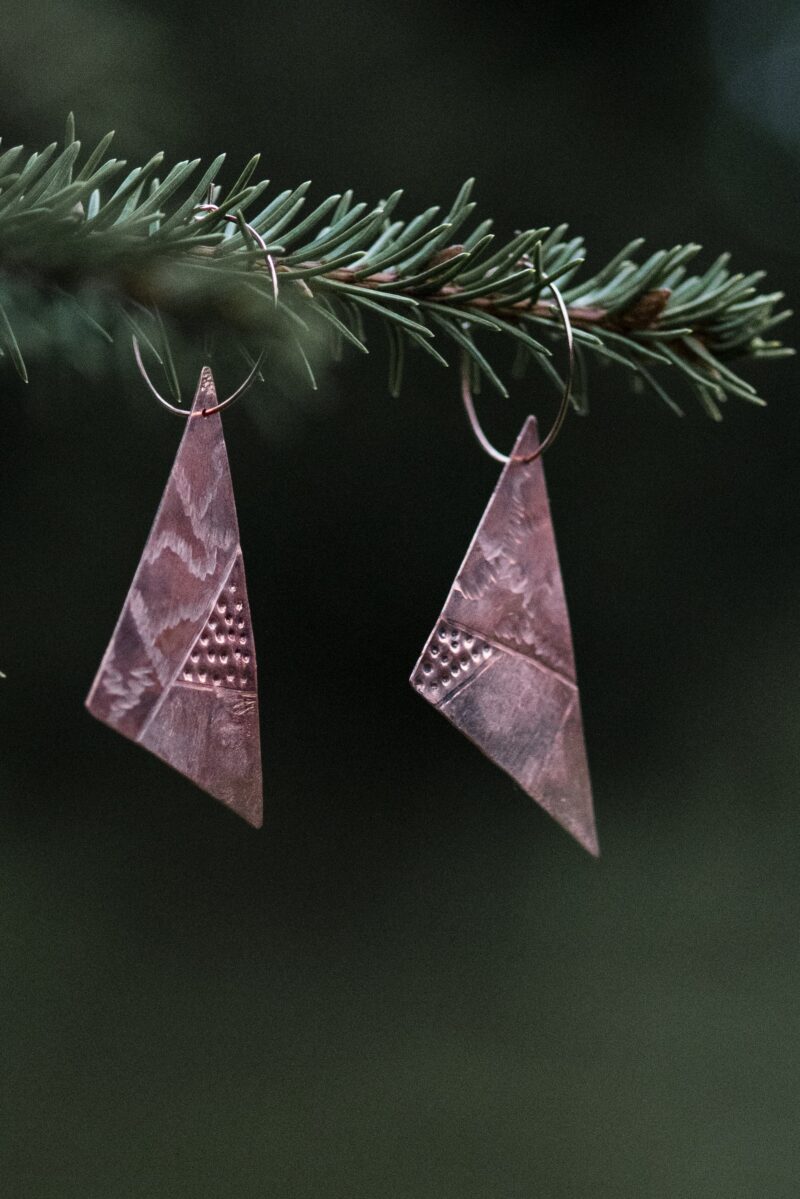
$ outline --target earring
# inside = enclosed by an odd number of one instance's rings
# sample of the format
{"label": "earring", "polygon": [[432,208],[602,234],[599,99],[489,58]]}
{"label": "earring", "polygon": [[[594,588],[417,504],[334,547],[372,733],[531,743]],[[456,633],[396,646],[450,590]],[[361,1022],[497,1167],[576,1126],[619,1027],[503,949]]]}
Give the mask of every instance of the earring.
{"label": "earring", "polygon": [[567,412],[573,376],[573,347],[568,313],[558,289],[550,285],[559,305],[570,352],[570,365],[559,414],[548,436],[539,444],[536,419],[529,416],[510,456],[501,455],[486,438],[475,415],[466,360],[462,374],[462,395],[472,427],[483,449],[505,465],[435,627],[411,675],[410,684],[512,778],[593,855],[599,852],[595,826],[569,620],[540,456],[556,437]]}
{"label": "earring", "polygon": [[191,411],[176,407],[160,396],[147,377],[135,338],[133,351],[146,381],[160,403],[188,420],[161,503],[119,620],[85,704],[92,715],[171,765],[258,828],[262,822],[262,786],[256,660],[235,503],[220,414],[250,386],[261,364],[261,358],[236,393],[218,404],[211,370],[203,368]]}

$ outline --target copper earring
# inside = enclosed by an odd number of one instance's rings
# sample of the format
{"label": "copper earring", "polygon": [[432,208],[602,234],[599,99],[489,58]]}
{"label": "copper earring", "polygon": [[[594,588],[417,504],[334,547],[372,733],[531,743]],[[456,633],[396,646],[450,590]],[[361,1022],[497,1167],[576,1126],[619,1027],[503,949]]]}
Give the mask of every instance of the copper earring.
{"label": "copper earring", "polygon": [[161,758],[256,827],[262,824],[262,783],[256,661],[242,552],[227,453],[219,414],[247,389],[260,367],[260,358],[240,389],[219,404],[211,371],[204,367],[191,410],[176,407],[159,395],[145,373],[136,341],[133,348],[148,385],[163,405],[188,420],[161,503],[121,614],[85,705],[93,716]]}
{"label": "copper earring", "polygon": [[486,438],[475,414],[466,366],[462,375],[462,392],[469,419],[480,445],[493,457],[505,466],[433,631],[411,675],[411,685],[511,777],[593,855],[598,849],[570,627],[541,458],[543,450],[552,444],[565,418],[571,393],[573,354],[570,320],[560,292],[550,284],[563,319],[570,353],[570,366],[558,416],[548,436],[539,444],[536,419],[529,416],[510,456],[502,455]]}

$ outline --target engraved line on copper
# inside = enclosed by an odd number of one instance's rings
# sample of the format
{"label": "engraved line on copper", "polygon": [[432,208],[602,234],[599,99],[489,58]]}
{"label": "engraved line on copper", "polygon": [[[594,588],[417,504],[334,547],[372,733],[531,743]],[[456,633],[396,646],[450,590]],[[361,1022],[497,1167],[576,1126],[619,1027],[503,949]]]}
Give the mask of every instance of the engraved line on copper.
{"label": "engraved line on copper", "polygon": [[535,654],[522,651],[496,638],[491,638],[483,634],[479,634],[488,642],[494,646],[497,650],[501,650],[513,656],[520,657],[531,664],[543,673],[553,677],[573,691],[578,692],[577,683],[561,672],[550,666]]}
{"label": "engraved line on copper", "polygon": [[495,636],[490,636],[473,628],[468,627],[448,617],[448,622],[451,626],[480,639],[492,646],[496,651],[503,651],[529,662],[543,672],[555,678],[573,691],[578,692],[578,686],[576,682],[546,663],[533,653],[523,651],[499,639]]}
{"label": "engraved line on copper", "polygon": [[194,690],[204,692],[218,692],[223,691],[227,693],[233,692],[243,699],[249,699],[253,700],[257,699],[257,692],[229,686],[222,684],[216,684],[190,682],[182,679],[177,679],[174,686],[190,690]]}
{"label": "engraved line on copper", "polygon": [[545,773],[558,743],[558,739],[579,702],[578,697],[577,688],[575,694],[566,706],[560,722],[553,735],[552,742],[542,761],[538,777],[542,777]]}

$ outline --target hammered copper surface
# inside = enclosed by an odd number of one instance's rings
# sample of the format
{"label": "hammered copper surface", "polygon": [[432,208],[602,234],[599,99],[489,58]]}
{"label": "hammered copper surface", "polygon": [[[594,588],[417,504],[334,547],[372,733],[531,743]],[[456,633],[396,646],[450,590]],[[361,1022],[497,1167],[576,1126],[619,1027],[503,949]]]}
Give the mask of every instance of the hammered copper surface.
{"label": "hammered copper surface", "polygon": [[[450,592],[440,618],[412,674],[411,685],[514,779],[593,855],[598,849],[568,615],[555,543],[541,459],[528,463],[515,462],[512,457],[503,471]],[[530,455],[539,445],[535,417],[527,420],[515,447],[514,456]]]}
{"label": "hammered copper surface", "polygon": [[[86,702],[89,711],[98,719],[158,756],[257,827],[262,823],[262,788],[256,660],[234,498],[220,415],[189,418],[156,518],[114,633]],[[212,373],[204,367],[193,406],[196,413],[217,403]]]}

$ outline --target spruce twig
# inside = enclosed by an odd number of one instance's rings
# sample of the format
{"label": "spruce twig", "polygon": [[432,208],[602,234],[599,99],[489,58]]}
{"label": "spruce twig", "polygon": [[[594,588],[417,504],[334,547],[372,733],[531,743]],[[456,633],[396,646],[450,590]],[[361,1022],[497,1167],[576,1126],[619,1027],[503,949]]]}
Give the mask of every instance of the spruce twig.
{"label": "spruce twig", "polygon": [[388,337],[390,391],[399,394],[407,349],[421,349],[442,364],[466,351],[474,375],[506,395],[504,377],[486,355],[489,344],[515,343],[517,372],[533,361],[558,381],[546,342],[562,334],[549,286],[557,281],[568,306],[580,358],[581,389],[575,404],[585,407],[585,355],[621,364],[677,412],[663,379],[670,375],[687,383],[709,415],[719,418],[719,402],[731,397],[764,403],[731,363],[793,353],[765,335],[791,314],[778,308],[783,293],[759,291],[762,273],[733,274],[724,254],[701,274],[688,273],[699,247],[691,243],[639,257],[642,243],[636,239],[590,278],[580,278],[586,252],[581,237],[567,238],[566,226],[525,230],[498,244],[486,219],[470,228],[472,180],[464,184],[446,214],[433,206],[409,221],[396,218],[401,192],[373,206],[355,202],[351,192],[329,197],[303,216],[308,183],[263,200],[269,181],[254,178],[259,159],[254,156],[227,192],[217,184],[225,159],[221,154],[198,176],[200,161],[179,162],[161,177],[163,155],[126,171],[126,162],[109,156],[110,134],[83,160],[70,116],[65,143],[26,156],[20,146],[0,154],[0,351],[26,379],[25,357],[48,347],[47,329],[57,326],[78,354],[87,332],[106,342],[134,330],[163,363],[174,390],[177,385],[165,324],[173,336],[235,335],[246,355],[274,343],[289,348],[314,386],[311,347],[314,335],[328,339],[335,355],[345,343],[366,352],[367,329],[374,318],[384,323]]}

